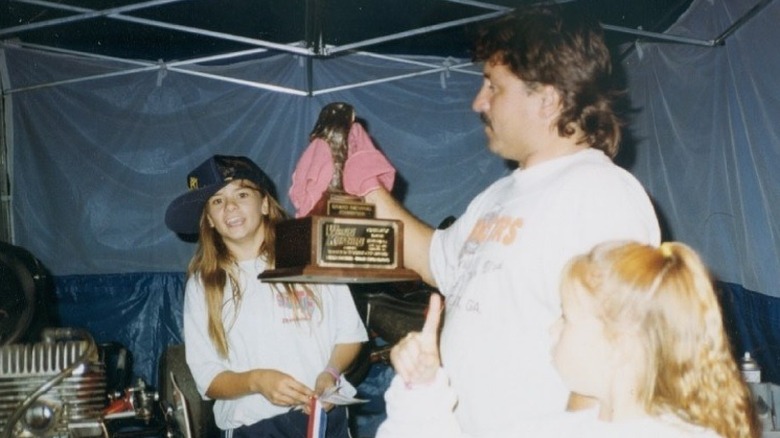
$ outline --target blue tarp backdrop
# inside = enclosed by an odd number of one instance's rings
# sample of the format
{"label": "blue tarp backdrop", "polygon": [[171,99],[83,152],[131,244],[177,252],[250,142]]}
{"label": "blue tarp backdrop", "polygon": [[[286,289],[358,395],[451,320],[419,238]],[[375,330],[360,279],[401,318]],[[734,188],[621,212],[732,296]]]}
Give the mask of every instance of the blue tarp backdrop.
{"label": "blue tarp backdrop", "polygon": [[[77,275],[56,277],[57,315],[62,325],[88,329],[99,343],[118,342],[132,352],[134,375],[155,386],[158,380],[158,363],[167,345],[182,343],[182,309],[185,278],[183,273],[138,273],[111,275]],[[770,381],[780,384],[780,362],[774,360],[777,354],[777,335],[780,331],[780,299],[746,290],[740,286],[728,283],[718,283],[726,325],[734,336],[732,340],[736,352],[751,351],[763,365],[763,376]]]}
{"label": "blue tarp backdrop", "polygon": [[[214,153],[247,155],[259,162],[275,181],[284,206],[291,207],[287,195],[292,170],[322,105],[337,100],[354,104],[367,129],[399,171],[399,194],[409,209],[431,225],[460,214],[475,194],[508,171],[507,164],[486,150],[483,129],[469,105],[482,79],[477,65],[470,73],[454,70],[309,97],[283,94],[164,69],[106,76],[124,69],[117,62],[30,50],[3,43],[0,53],[4,94],[5,136],[8,147],[14,243],[32,252],[57,276],[58,309],[62,323],[89,328],[99,341],[120,341],[131,348],[137,373],[155,383],[156,364],[165,345],[181,342],[180,320],[183,273],[195,247],[164,228],[165,206],[185,189],[186,173]],[[709,47],[642,41],[621,61],[634,109],[621,162],[642,181],[655,202],[668,239],[683,241],[700,252],[720,281],[730,329],[739,353],[749,349],[758,359],[768,377],[780,384],[780,171],[780,89],[776,80],[780,67],[780,2],[775,1],[731,35],[723,46]],[[374,77],[415,72],[414,63],[400,64],[359,53],[316,62],[312,76],[319,88],[366,81]],[[714,38],[747,12],[754,2],[694,0],[690,9],[666,33],[702,39]],[[281,55],[229,65],[191,67],[201,71],[298,86],[305,81],[306,69],[301,57]],[[407,60],[447,66],[463,61],[433,57],[411,57]],[[98,74],[94,81],[68,81]],[[61,80],[57,86],[36,87]]]}

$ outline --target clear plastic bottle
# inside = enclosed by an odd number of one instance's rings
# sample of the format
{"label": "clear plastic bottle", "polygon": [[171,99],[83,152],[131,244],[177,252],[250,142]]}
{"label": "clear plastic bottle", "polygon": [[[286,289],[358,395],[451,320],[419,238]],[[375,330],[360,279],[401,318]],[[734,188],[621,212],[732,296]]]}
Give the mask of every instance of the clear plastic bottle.
{"label": "clear plastic bottle", "polygon": [[761,369],[759,365],[751,355],[750,352],[745,352],[739,363],[741,372],[745,381],[749,383],[761,383]]}

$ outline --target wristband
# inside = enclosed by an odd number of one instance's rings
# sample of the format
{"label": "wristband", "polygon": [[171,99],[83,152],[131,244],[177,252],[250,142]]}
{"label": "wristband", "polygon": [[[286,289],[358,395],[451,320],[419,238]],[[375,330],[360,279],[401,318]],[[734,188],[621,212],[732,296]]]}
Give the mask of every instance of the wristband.
{"label": "wristband", "polygon": [[332,376],[336,382],[339,382],[341,378],[341,375],[339,371],[333,367],[327,366],[324,370],[324,371]]}

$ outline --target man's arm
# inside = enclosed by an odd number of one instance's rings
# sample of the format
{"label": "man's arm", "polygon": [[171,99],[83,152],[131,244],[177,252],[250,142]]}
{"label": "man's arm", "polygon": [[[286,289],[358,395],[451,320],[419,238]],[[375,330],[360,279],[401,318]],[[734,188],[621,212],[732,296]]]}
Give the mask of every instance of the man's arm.
{"label": "man's arm", "polygon": [[425,282],[435,287],[437,286],[430,269],[429,258],[429,252],[434,229],[418,219],[407,210],[382,186],[364,196],[368,203],[374,204],[376,208],[377,218],[400,220],[403,224],[404,246],[404,266],[418,273]]}

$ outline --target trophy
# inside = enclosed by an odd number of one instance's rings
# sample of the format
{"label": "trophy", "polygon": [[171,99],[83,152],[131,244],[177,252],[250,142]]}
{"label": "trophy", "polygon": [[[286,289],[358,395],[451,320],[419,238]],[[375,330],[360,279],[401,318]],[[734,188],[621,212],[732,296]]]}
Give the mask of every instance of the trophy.
{"label": "trophy", "polygon": [[374,205],[366,203],[361,196],[349,194],[345,187],[352,193],[366,193],[380,184],[389,189],[394,182],[395,170],[381,153],[375,147],[360,123],[355,122],[354,110],[349,104],[337,102],[325,105],[310,137],[311,142],[298,161],[289,195],[296,207],[296,218],[280,222],[276,225],[275,266],[261,273],[259,279],[267,281],[286,282],[365,283],[420,280],[414,271],[403,267],[403,223],[397,220],[376,218]]}

